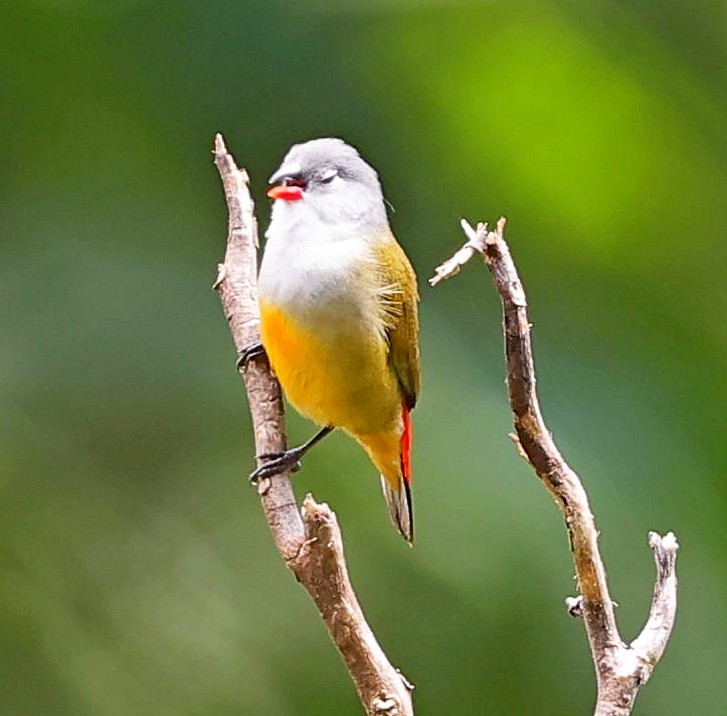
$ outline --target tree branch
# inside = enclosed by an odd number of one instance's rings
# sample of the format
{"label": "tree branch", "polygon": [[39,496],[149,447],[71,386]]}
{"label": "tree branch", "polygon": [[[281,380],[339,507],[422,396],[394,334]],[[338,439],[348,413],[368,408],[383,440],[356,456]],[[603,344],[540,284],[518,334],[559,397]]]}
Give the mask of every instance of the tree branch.
{"label": "tree branch", "polygon": [[491,273],[502,303],[509,396],[516,433],[513,437],[523,457],[529,462],[565,517],[581,597],[567,602],[569,613],[583,617],[596,672],[598,693],[595,716],[629,716],[640,686],[647,681],[664,650],[672,630],[676,609],[676,586],[675,563],[678,544],[672,532],[663,537],[651,532],[649,538],[657,566],[657,578],[648,622],[639,637],[627,646],[620,637],[608,588],[605,569],[598,548],[598,534],[585,490],[579,478],[560,454],[543,420],[537,395],[526,296],[508,247],[503,237],[505,218],[500,218],[495,231],[488,231],[487,224],[479,224],[475,231],[465,220],[462,225],[468,240],[454,256],[438,268],[430,283],[434,285],[455,274],[478,251]]}
{"label": "tree branch", "polygon": [[[259,480],[258,489],[263,510],[277,548],[285,562],[312,597],[335,644],[344,660],[368,716],[413,716],[410,686],[389,662],[366,621],[349,579],[340,530],[334,512],[325,504],[317,504],[309,494],[299,511],[287,474]],[[214,157],[224,188],[229,217],[227,244],[224,262],[218,265],[218,275],[213,287],[218,292],[238,356],[247,347],[259,340],[259,311],[257,297],[257,226],[246,172],[238,168],[226,148],[222,135],[216,134]],[[286,448],[281,388],[269,369],[266,356],[251,358],[241,369],[248,396],[257,455],[280,452]]]}

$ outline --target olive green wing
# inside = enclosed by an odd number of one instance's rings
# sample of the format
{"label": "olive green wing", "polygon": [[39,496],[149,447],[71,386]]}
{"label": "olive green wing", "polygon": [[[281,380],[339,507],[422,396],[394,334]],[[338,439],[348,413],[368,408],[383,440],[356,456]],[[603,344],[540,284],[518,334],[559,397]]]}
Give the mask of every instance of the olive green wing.
{"label": "olive green wing", "polygon": [[377,249],[380,287],[379,298],[389,349],[389,361],[401,387],[407,408],[411,410],[415,406],[420,387],[420,360],[418,340],[418,320],[417,303],[419,299],[415,273],[405,253],[392,236]]}

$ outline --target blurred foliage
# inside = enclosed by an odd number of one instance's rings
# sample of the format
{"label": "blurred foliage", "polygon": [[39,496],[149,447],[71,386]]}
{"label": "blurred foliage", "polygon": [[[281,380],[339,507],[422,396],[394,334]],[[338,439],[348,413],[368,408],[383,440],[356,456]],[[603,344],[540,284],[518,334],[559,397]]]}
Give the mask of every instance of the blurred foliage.
{"label": "blurred foliage", "polygon": [[[419,714],[584,714],[591,708],[595,688],[582,625],[566,617],[562,599],[573,592],[572,569],[560,516],[507,439],[510,422],[504,386],[498,304],[487,274],[473,264],[456,280],[432,291],[423,280],[462,240],[456,221],[510,217],[508,236],[529,292],[543,405],[551,430],[589,488],[624,636],[635,636],[648,610],[653,572],[646,531],[675,529],[682,544],[680,614],[673,641],[635,709],[639,716],[725,713],[721,681],[727,666],[724,545],[727,276],[727,5],[721,0],[677,4],[658,0],[377,1],[6,0],[0,25],[0,226],[0,371],[0,712],[4,716],[220,716],[360,713],[355,694],[311,604],[278,559],[245,476],[253,464],[249,421],[227,329],[210,286],[224,243],[226,213],[210,152],[214,131],[223,130],[231,150],[250,172],[262,224],[267,220],[266,178],[292,142],[332,134],[352,141],[378,169],[396,211],[391,221],[421,275],[424,393],[415,415],[417,548],[408,551],[389,525],[376,476],[358,447],[337,435],[310,455],[295,482],[334,506],[344,527],[351,572],[372,625],[393,661],[415,682]],[[289,431],[296,442],[309,435],[313,426],[291,414]]]}

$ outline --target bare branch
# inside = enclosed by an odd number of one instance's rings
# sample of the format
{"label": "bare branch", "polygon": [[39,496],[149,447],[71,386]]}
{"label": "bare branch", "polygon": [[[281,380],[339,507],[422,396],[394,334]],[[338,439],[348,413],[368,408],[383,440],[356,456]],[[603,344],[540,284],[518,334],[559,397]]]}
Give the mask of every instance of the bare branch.
{"label": "bare branch", "polygon": [[639,688],[648,678],[662,654],[672,629],[676,607],[676,579],[674,569],[678,543],[671,533],[662,539],[654,533],[649,536],[657,562],[657,577],[650,617],[641,635],[629,647],[621,640],[616,623],[613,603],[609,594],[604,566],[598,548],[598,534],[585,490],[579,478],[560,454],[543,420],[537,395],[526,296],[503,234],[506,219],[500,218],[496,231],[488,231],[486,224],[479,224],[475,231],[465,220],[462,225],[469,241],[449,261],[444,263],[430,282],[435,283],[456,273],[476,250],[481,253],[494,281],[502,302],[509,394],[519,451],[530,464],[563,513],[570,540],[581,597],[567,600],[569,612],[584,619],[598,682],[596,716],[626,716],[631,713]]}
{"label": "bare branch", "polygon": [[657,575],[652,601],[649,618],[640,635],[631,643],[631,647],[646,664],[642,676],[644,682],[650,678],[653,668],[660,659],[665,649],[671,633],[675,619],[677,603],[677,581],[675,569],[676,556],[679,546],[674,534],[670,532],[662,537],[654,532],[649,532],[649,546],[653,549]]}
{"label": "bare branch", "polygon": [[[263,510],[277,548],[285,562],[312,597],[334,642],[343,658],[368,716],[413,716],[410,686],[388,661],[366,621],[349,579],[340,530],[334,514],[327,505],[316,503],[309,494],[304,501],[302,511],[298,509],[291,483],[286,474],[259,481],[258,488]],[[259,313],[257,297],[257,227],[246,171],[238,169],[232,156],[228,153],[222,135],[216,134],[214,151],[215,163],[223,183],[229,216],[227,244],[224,262],[218,266],[218,275],[213,287],[218,291],[238,356],[247,347],[259,341]],[[263,354],[241,367],[250,406],[257,455],[280,452],[286,448],[281,390]]]}
{"label": "bare branch", "polygon": [[435,286],[442,281],[447,279],[459,273],[460,269],[477,253],[482,253],[484,250],[484,238],[487,234],[488,228],[487,224],[478,224],[477,229],[474,231],[467,221],[463,219],[461,222],[462,227],[468,237],[468,241],[448,260],[435,269],[435,275],[429,279],[430,286]]}
{"label": "bare branch", "polygon": [[306,540],[295,562],[289,565],[314,599],[334,641],[349,669],[367,713],[377,716],[408,716],[413,714],[410,692],[412,688],[390,664],[366,621],[348,576],[341,533],[335,515],[325,503],[319,504],[308,494],[303,503],[302,513],[306,528]]}

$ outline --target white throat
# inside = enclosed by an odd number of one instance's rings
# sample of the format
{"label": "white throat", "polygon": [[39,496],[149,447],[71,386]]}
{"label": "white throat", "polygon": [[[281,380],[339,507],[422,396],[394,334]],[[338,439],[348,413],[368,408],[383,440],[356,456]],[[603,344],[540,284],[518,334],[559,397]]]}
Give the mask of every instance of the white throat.
{"label": "white throat", "polygon": [[[382,236],[381,229],[374,234],[368,226],[362,233],[360,222],[341,221],[332,226],[303,205],[304,200],[296,203],[276,202],[270,227],[266,233],[267,241],[259,275],[259,291],[261,300],[283,309],[301,322],[325,319],[325,323],[340,330],[344,322],[354,323],[363,320],[363,312],[376,301],[375,277],[377,265],[372,248]],[[388,226],[383,236],[388,234]]]}

